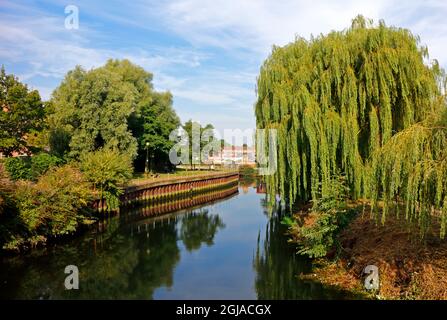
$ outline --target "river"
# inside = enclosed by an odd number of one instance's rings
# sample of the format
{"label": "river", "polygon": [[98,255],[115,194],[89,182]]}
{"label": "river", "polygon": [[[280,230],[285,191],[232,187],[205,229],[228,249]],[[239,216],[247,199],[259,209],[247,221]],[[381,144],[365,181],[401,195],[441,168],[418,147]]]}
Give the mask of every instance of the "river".
{"label": "river", "polygon": [[[282,215],[281,207],[269,208],[266,204],[265,196],[255,184],[240,185],[233,194],[223,199],[192,208],[154,217],[144,217],[142,208],[128,210],[107,219],[76,239],[34,250],[26,254],[13,257],[2,257],[0,261],[0,299],[338,299],[349,298],[348,294],[312,281],[299,279],[298,274],[311,272],[310,261],[295,254],[295,249],[287,243],[284,226],[280,223]],[[65,275],[64,270],[67,265],[76,265],[79,270],[79,290],[66,290],[64,286]]]}

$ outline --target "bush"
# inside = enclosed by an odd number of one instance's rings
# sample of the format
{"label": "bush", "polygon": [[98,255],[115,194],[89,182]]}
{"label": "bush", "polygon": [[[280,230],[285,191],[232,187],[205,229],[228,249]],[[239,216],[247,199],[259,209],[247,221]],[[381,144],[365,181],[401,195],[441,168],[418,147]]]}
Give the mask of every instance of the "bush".
{"label": "bush", "polygon": [[56,156],[48,154],[49,153],[40,153],[30,158],[32,159],[31,160],[31,170],[30,175],[32,180],[37,180],[37,178],[43,174],[48,170],[53,167],[58,166],[62,164],[63,160]]}
{"label": "bush", "polygon": [[24,183],[19,187],[18,194],[20,213],[22,220],[27,226],[30,231],[39,230],[44,234],[52,236],[56,236],[74,232],[79,224],[84,221],[87,206],[92,199],[90,185],[84,178],[79,170],[67,164],[66,166],[55,168],[40,177],[36,184]]}
{"label": "bush", "polygon": [[7,158],[5,161],[5,166],[11,178],[16,181],[19,180],[37,180],[38,177],[43,174],[52,167],[60,165],[63,161],[59,158],[53,155],[46,153],[40,153],[36,155],[31,157],[21,157]]}
{"label": "bush", "polygon": [[239,174],[242,176],[255,176],[257,175],[257,171],[256,168],[253,167],[248,165],[240,165],[239,168]]}
{"label": "bush", "polygon": [[127,155],[114,150],[102,149],[101,150],[83,155],[81,158],[81,169],[85,174],[88,180],[92,183],[99,193],[100,200],[105,198],[108,210],[113,210],[119,207],[119,196],[123,193],[121,186],[129,180],[132,176],[133,170],[131,158]]}
{"label": "bush", "polygon": [[52,168],[38,179],[37,183],[23,181],[17,184],[16,197],[18,212],[6,222],[9,226],[7,230],[3,230],[4,242],[3,249],[18,249],[26,245],[32,246],[45,241],[50,237],[56,237],[75,232],[80,224],[90,223],[88,205],[92,198],[90,185],[79,170],[69,165]]}
{"label": "bush", "polygon": [[327,255],[331,249],[339,248],[337,236],[352,220],[357,212],[353,209],[348,208],[347,202],[349,190],[345,183],[344,177],[336,177],[332,179],[332,186],[330,192],[325,196],[315,200],[311,211],[306,220],[311,222],[300,227],[297,222],[289,217],[286,218],[282,221],[289,226],[294,237],[294,241],[298,243],[299,247],[298,253],[314,258],[323,257]]}
{"label": "bush", "polygon": [[19,180],[29,180],[31,176],[31,162],[29,157],[13,157],[9,158],[7,158],[4,162],[6,171],[7,171],[11,179],[16,181]]}

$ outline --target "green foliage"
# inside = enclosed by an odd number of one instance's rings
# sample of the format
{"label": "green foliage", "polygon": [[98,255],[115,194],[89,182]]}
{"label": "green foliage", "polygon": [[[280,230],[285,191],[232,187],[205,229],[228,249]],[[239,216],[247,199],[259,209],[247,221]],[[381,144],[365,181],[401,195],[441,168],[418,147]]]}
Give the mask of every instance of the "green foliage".
{"label": "green foliage", "polygon": [[239,168],[239,174],[242,176],[256,176],[257,174],[257,172],[255,168],[251,166],[247,165],[240,165]]}
{"label": "green foliage", "polygon": [[54,112],[49,119],[50,125],[50,144],[52,152],[60,156],[67,154],[71,157],[79,159],[83,154],[101,149],[114,149],[127,154],[134,160],[138,153],[140,161],[146,155],[146,142],[151,152],[158,158],[164,155],[166,159],[171,143],[169,139],[169,133],[178,126],[179,120],[172,106],[172,96],[169,92],[163,93],[156,92],[152,85],[152,74],[126,60],[110,60],[102,67],[86,71],[78,67],[68,73],[62,83],[53,93],[52,105]]}
{"label": "green foliage", "polygon": [[[182,127],[188,136],[189,141],[189,159],[191,166],[198,164],[202,161],[201,157],[201,152],[205,146],[211,143],[215,142],[214,131],[213,133],[214,127],[212,124],[208,124],[203,127],[200,123],[194,121],[190,120],[186,121]],[[199,159],[193,159],[193,150],[199,150],[200,154],[198,155]],[[220,147],[223,140],[217,143]],[[200,138],[200,144],[196,145],[199,140]]]}
{"label": "green foliage", "polygon": [[123,193],[122,186],[124,184],[132,177],[133,170],[131,160],[129,155],[120,152],[116,150],[100,149],[100,150],[86,154],[82,156],[80,166],[87,179],[92,183],[99,193],[100,199],[105,199],[108,209],[111,210],[118,208],[119,204],[119,196]]}
{"label": "green foliage", "polygon": [[[334,32],[307,40],[298,37],[295,42],[283,47],[274,47],[273,52],[261,68],[257,88],[258,99],[255,108],[257,128],[276,129],[278,138],[277,159],[277,170],[275,174],[266,177],[269,194],[273,197],[278,193],[292,205],[298,200],[302,201],[315,200],[320,197],[326,198],[331,189],[331,177],[339,172],[346,176],[351,198],[358,198],[365,193],[366,164],[378,148],[389,141],[394,134],[425,118],[433,110],[432,101],[439,96],[438,82],[440,74],[439,65],[427,66],[423,61],[428,57],[427,49],[419,46],[419,39],[407,30],[386,26],[382,20],[377,27],[373,27],[371,22],[359,16],[353,22],[352,27],[340,32]],[[317,186],[321,187],[319,195]]]}
{"label": "green foliage", "polygon": [[31,162],[29,157],[16,157],[12,158],[7,158],[4,162],[5,168],[9,175],[12,180],[29,180],[31,177]]}
{"label": "green foliage", "polygon": [[445,237],[447,222],[447,108],[443,99],[438,105],[437,111],[423,121],[412,126],[392,137],[389,142],[379,149],[370,166],[369,191],[369,195],[372,200],[372,214],[378,219],[379,207],[378,201],[382,200],[381,222],[385,222],[387,216],[394,207],[394,211],[397,215],[402,214],[398,208],[405,205],[405,216],[406,220],[420,227],[420,234],[422,238],[432,223],[432,219],[441,220],[440,237]]}
{"label": "green foliage", "polygon": [[336,176],[331,179],[332,181],[331,188],[326,195],[314,201],[312,211],[309,216],[316,220],[310,225],[297,226],[296,221],[289,218],[282,221],[298,231],[297,239],[300,247],[298,253],[314,258],[326,256],[331,249],[338,249],[339,245],[337,241],[337,235],[346,227],[356,214],[355,210],[347,208],[347,199],[349,192],[344,179]]}
{"label": "green foliage", "polygon": [[70,137],[69,133],[62,128],[60,128],[54,127],[56,128],[52,128],[49,132],[48,143],[50,150],[51,154],[52,154],[62,159],[66,158],[68,154],[69,146],[71,137]]}
{"label": "green foliage", "polygon": [[21,157],[7,158],[5,161],[5,166],[12,180],[37,180],[38,177],[43,174],[49,169],[56,166],[62,164],[62,160],[55,156],[43,152],[31,157]]}
{"label": "green foliage", "polygon": [[170,92],[162,93],[154,92],[147,97],[145,102],[140,102],[141,108],[138,116],[131,120],[130,126],[135,137],[137,137],[139,158],[141,164],[145,159],[147,151],[150,157],[154,159],[159,166],[168,161],[169,151],[175,142],[169,140],[169,136],[172,131],[178,128],[180,121],[172,106],[172,96]]}
{"label": "green foliage", "polygon": [[45,110],[39,94],[36,90],[30,91],[27,86],[23,84],[12,74],[7,75],[3,67],[0,69],[0,152],[9,157],[14,152],[29,152],[28,148],[27,137],[34,131],[42,129],[44,124]]}
{"label": "green foliage", "polygon": [[[9,210],[13,209],[15,205],[13,198],[15,189],[15,186],[12,181],[10,181],[9,177],[3,165],[0,162],[0,221],[2,216]],[[2,224],[0,223],[0,229]]]}
{"label": "green foliage", "polygon": [[14,197],[18,209],[17,213],[9,216],[2,224],[3,229],[1,235],[5,243],[2,248],[9,249],[18,249],[24,246],[33,246],[46,241],[49,236],[53,238],[75,232],[80,224],[88,223],[88,213],[86,209],[92,199],[90,185],[84,178],[79,170],[69,165],[52,168],[38,179],[37,183],[22,182],[17,185]]}
{"label": "green foliage", "polygon": [[43,152],[31,157],[31,179],[34,180],[49,170],[50,168],[58,166],[62,164],[63,163],[62,159],[61,159],[56,156],[46,153]]}
{"label": "green foliage", "polygon": [[128,127],[127,119],[135,111],[140,95],[133,81],[133,77],[136,72],[144,79],[150,79],[150,74],[145,74],[143,69],[136,67],[132,69],[128,61],[122,61],[129,67],[127,71],[132,72],[127,79],[121,74],[116,72],[116,62],[110,61],[103,67],[86,71],[78,67],[68,73],[62,83],[53,93],[54,113],[50,120],[54,127],[66,132],[71,136],[70,145],[70,156],[78,158],[81,154],[103,148],[116,148],[135,157],[137,144]]}
{"label": "green foliage", "polygon": [[85,218],[84,215],[79,215],[87,206],[91,199],[90,184],[86,181],[80,171],[69,165],[55,168],[40,177],[36,184],[23,183],[20,187],[18,197],[22,220],[27,226],[29,230],[36,230],[41,229],[47,234],[55,236],[74,232],[79,223]]}

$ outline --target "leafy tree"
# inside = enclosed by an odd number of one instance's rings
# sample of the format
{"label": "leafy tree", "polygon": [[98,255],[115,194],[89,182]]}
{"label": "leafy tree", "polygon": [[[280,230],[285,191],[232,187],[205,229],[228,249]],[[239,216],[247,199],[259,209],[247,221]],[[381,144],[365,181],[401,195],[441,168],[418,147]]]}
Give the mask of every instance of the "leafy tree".
{"label": "leafy tree", "polygon": [[123,192],[121,188],[123,184],[127,182],[132,176],[132,163],[129,155],[120,152],[116,150],[104,149],[100,149],[100,150],[82,155],[80,167],[82,171],[90,182],[92,183],[99,193],[100,199],[105,199],[109,210],[116,209],[119,205],[119,197]]}
{"label": "leafy tree", "polygon": [[[183,130],[187,133],[189,141],[189,160],[191,168],[195,168],[195,165],[206,159],[201,159],[201,149],[208,144],[213,142],[215,138],[213,133],[214,127],[212,124],[208,124],[203,127],[197,122],[190,120],[186,121],[183,126]],[[199,151],[199,154],[195,155],[199,158],[197,159],[193,159],[194,154],[193,153],[193,149]],[[199,137],[194,137],[195,133],[199,135]],[[200,143],[195,145],[198,141]]]}
{"label": "leafy tree", "polygon": [[152,167],[157,163],[159,168],[168,163],[168,158],[169,152],[174,143],[169,138],[170,133],[180,125],[180,121],[172,106],[172,94],[168,92],[162,93],[154,92],[146,98],[146,101],[140,102],[140,108],[139,115],[133,119],[130,125],[138,141],[138,154],[137,163],[141,169],[148,152],[151,161],[153,159]]}
{"label": "leafy tree", "polygon": [[49,131],[48,142],[50,150],[50,153],[62,159],[66,158],[68,154],[69,146],[71,138],[68,132],[61,128],[56,127],[51,129],[51,131]]}
{"label": "leafy tree", "polygon": [[[369,196],[372,201],[372,211],[378,219],[378,202],[382,199],[383,207],[380,220],[384,223],[387,215],[393,211],[397,216],[402,215],[412,224],[420,228],[420,234],[422,238],[430,228],[439,224],[432,223],[440,221],[439,236],[445,238],[447,223],[447,107],[443,98],[437,104],[436,111],[423,121],[417,123],[392,137],[381,149],[377,150],[376,155],[369,168]],[[401,212],[402,204],[406,208]]]}
{"label": "leafy tree", "polygon": [[[136,85],[141,81],[149,81],[152,76],[141,68],[133,65],[127,59],[121,62],[110,60],[105,66],[87,71],[78,66],[68,73],[62,83],[53,93],[54,113],[50,119],[53,129],[61,136],[70,135],[70,156],[78,157],[82,154],[102,148],[115,148],[132,156],[136,155],[137,142],[128,127],[128,118],[135,112],[142,93]],[[116,70],[120,67],[130,73],[124,76]]]}
{"label": "leafy tree", "polygon": [[110,60],[102,67],[86,71],[78,67],[68,73],[62,83],[53,93],[52,105],[54,109],[54,113],[50,119],[51,134],[50,139],[51,151],[59,155],[67,153],[72,157],[77,158],[85,153],[98,150],[102,148],[114,149],[127,154],[134,160],[138,153],[138,160],[144,159],[146,152],[146,143],[149,143],[149,149],[157,158],[166,157],[170,147],[169,134],[180,123],[172,107],[172,97],[169,92],[163,93],[156,92],[152,85],[152,74],[126,60]]}
{"label": "leafy tree", "polygon": [[268,189],[273,198],[279,192],[291,205],[295,202],[323,198],[331,192],[331,177],[339,173],[346,177],[352,199],[365,195],[368,176],[366,167],[375,150],[388,142],[394,134],[426,118],[433,109],[432,101],[439,96],[438,80],[440,74],[437,65],[429,66],[423,60],[428,57],[427,48],[420,47],[418,38],[405,29],[387,27],[382,20],[376,28],[371,22],[360,16],[353,20],[352,26],[344,31],[331,33],[307,40],[300,38],[285,47],[276,47],[261,69],[257,89],[258,98],[255,108],[258,128],[277,129],[277,170],[274,175],[266,176]]}
{"label": "leafy tree", "polygon": [[0,71],[0,152],[9,157],[14,152],[30,152],[27,139],[33,133],[42,129],[44,124],[45,109],[37,90],[29,90],[27,86],[23,84],[12,74],[7,75],[3,66]]}

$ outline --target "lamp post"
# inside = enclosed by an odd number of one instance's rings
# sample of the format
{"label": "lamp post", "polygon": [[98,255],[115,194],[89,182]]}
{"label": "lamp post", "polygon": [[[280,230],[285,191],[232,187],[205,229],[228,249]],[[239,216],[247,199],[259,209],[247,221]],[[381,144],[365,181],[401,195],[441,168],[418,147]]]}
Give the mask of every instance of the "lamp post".
{"label": "lamp post", "polygon": [[149,142],[146,142],[146,156],[145,169],[145,173],[146,177],[147,177],[149,166]]}
{"label": "lamp post", "polygon": [[155,154],[151,153],[150,158],[150,165],[149,170],[151,174],[153,173],[154,161],[154,155]]}

